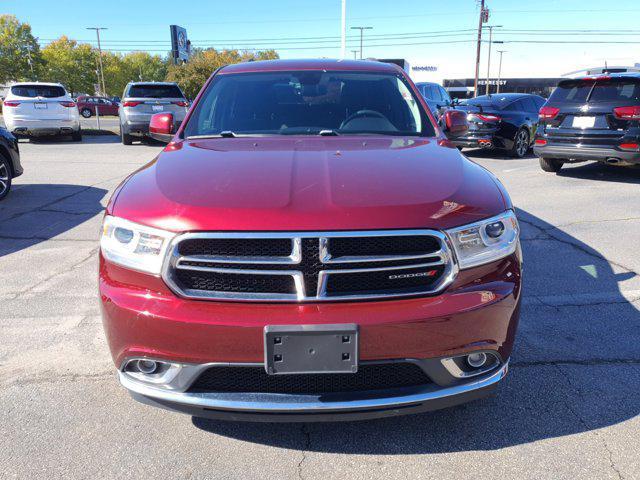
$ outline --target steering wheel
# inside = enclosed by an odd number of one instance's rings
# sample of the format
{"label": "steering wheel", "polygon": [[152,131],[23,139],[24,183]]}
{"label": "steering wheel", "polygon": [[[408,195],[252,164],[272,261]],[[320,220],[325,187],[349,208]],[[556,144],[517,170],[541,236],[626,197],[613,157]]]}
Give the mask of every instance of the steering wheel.
{"label": "steering wheel", "polygon": [[379,118],[388,121],[388,119],[382,114],[376,111],[370,110],[360,110],[347,117],[340,125],[340,129],[342,129],[350,122],[355,119],[360,118]]}

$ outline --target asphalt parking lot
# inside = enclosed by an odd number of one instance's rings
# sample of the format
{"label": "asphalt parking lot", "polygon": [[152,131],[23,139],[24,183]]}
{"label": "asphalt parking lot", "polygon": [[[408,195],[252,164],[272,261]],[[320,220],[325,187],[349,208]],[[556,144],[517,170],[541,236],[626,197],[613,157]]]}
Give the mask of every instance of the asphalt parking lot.
{"label": "asphalt parking lot", "polygon": [[505,183],[519,212],[525,263],[525,291],[521,322],[511,372],[495,397],[447,410],[412,416],[356,423],[275,425],[208,421],[146,407],[131,400],[117,382],[104,337],[99,312],[96,281],[98,238],[102,213],[111,192],[126,175],[153,158],[162,147],[149,145],[122,146],[116,136],[86,136],[81,144],[64,141],[20,142],[25,175],[15,180],[14,190],[0,205],[0,321],[0,466],[3,478],[323,478],[456,478],[517,478],[521,479],[640,478],[640,257],[637,250],[640,244],[640,171],[588,164],[566,167],[559,176],[542,173],[534,157],[516,160],[476,151],[464,152],[495,173]]}

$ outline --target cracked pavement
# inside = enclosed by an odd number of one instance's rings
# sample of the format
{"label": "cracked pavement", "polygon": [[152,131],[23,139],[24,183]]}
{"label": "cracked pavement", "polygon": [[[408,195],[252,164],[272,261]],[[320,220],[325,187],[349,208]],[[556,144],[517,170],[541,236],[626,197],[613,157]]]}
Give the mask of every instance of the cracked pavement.
{"label": "cracked pavement", "polygon": [[82,143],[47,141],[20,144],[26,174],[16,180],[13,193],[0,204],[0,406],[4,414],[0,427],[0,468],[2,478],[281,478],[326,479],[421,478],[640,479],[640,275],[640,200],[640,171],[586,164],[565,167],[560,175],[544,174],[534,159],[491,158],[485,151],[464,152],[495,173],[509,190],[520,217],[525,265],[525,280],[522,316],[510,374],[495,397],[447,410],[420,415],[356,423],[284,425],[213,422],[155,409],[135,403],[118,385],[103,334],[97,298],[96,273],[97,238],[103,209],[111,192],[126,175],[152,158],[161,147],[144,145],[121,146],[115,137],[86,137]]}

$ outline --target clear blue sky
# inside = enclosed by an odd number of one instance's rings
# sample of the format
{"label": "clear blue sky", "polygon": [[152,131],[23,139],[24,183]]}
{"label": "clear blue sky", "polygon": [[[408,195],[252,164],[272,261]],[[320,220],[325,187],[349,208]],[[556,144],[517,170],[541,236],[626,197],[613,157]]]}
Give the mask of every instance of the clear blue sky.
{"label": "clear blue sky", "polygon": [[[275,48],[282,57],[339,57],[340,0],[296,0],[172,1],[166,0],[138,1],[25,0],[4,0],[0,12],[15,14],[20,20],[28,22],[43,45],[63,34],[76,39],[95,43],[95,33],[84,29],[89,26],[109,27],[103,34],[103,48],[120,51],[145,50],[163,54],[170,49],[168,25],[173,23],[186,27],[193,45],[202,47]],[[503,45],[494,45],[494,49],[505,49],[504,75],[529,76],[558,75],[572,69],[608,61],[609,65],[640,62],[640,0],[618,0],[611,2],[596,0],[540,0],[533,2],[516,2],[512,0],[486,0],[491,12],[490,23],[518,31],[495,34],[493,39],[506,41]],[[443,76],[472,76],[475,56],[474,29],[478,26],[476,0],[347,0],[347,26],[370,26],[374,29],[365,33],[365,56],[408,58],[412,64],[436,65]],[[615,43],[604,44],[576,43],[549,44],[505,43],[511,40],[582,42],[637,42],[625,44]],[[355,31],[349,31],[348,55],[360,45]],[[599,30],[599,32],[525,32],[521,30]],[[629,29],[624,35],[604,33],[607,28],[613,33]],[[482,54],[486,61],[486,44]]]}

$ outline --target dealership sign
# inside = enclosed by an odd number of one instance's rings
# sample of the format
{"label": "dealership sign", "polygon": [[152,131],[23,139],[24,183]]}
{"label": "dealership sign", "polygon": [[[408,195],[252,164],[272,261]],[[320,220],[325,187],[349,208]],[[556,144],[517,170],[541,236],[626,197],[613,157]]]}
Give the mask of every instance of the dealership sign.
{"label": "dealership sign", "polygon": [[172,56],[176,62],[179,61],[187,61],[189,57],[189,42],[187,38],[187,33],[185,28],[175,25],[170,26],[172,49]]}
{"label": "dealership sign", "polygon": [[439,69],[435,66],[431,66],[428,65],[424,66],[412,66],[412,70],[415,71],[425,71],[434,72],[438,70]]}
{"label": "dealership sign", "polygon": [[[489,85],[506,85],[507,81],[505,80],[489,80]],[[479,80],[478,83],[480,85],[487,85],[487,80]]]}

